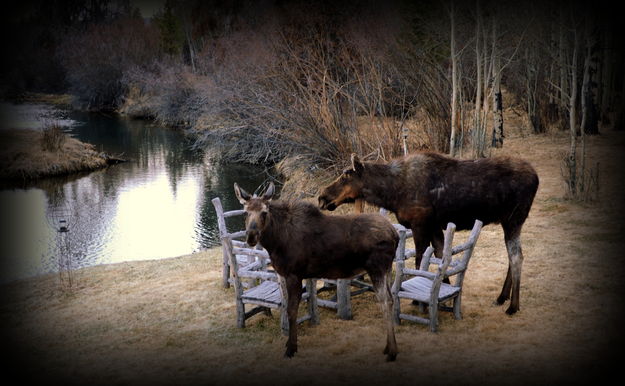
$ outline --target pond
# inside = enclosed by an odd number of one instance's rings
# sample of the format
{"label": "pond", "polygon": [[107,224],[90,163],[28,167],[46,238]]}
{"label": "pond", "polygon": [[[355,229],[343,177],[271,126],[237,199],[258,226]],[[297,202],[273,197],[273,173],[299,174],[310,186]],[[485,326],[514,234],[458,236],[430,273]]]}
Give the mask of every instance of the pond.
{"label": "pond", "polygon": [[[37,127],[45,119],[61,122],[70,136],[95,145],[97,149],[130,160],[101,170],[68,177],[43,179],[27,187],[1,188],[0,193],[0,228],[2,244],[0,248],[0,283],[59,270],[59,256],[69,256],[72,268],[136,260],[157,259],[184,255],[217,245],[219,240],[216,218],[211,198],[220,197],[225,210],[242,207],[234,196],[233,187],[234,181],[251,191],[269,177],[264,169],[247,165],[213,163],[205,152],[192,149],[191,144],[182,134],[146,121],[129,119],[115,115],[90,114],[33,104],[17,105],[4,103],[0,129]],[[68,221],[69,233],[59,232],[54,220],[60,215]]]}

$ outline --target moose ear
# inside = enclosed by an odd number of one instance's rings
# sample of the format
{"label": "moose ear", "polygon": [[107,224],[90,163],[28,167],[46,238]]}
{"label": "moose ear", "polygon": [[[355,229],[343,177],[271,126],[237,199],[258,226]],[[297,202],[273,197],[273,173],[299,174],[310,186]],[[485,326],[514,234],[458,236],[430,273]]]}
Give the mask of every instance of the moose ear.
{"label": "moose ear", "polygon": [[354,153],[352,153],[351,156],[352,167],[355,172],[360,175],[364,169],[364,165],[363,164],[360,160],[358,156]]}
{"label": "moose ear", "polygon": [[271,200],[275,192],[275,187],[273,182],[270,182],[270,183],[267,189],[264,193],[262,197],[262,199],[267,201]]}
{"label": "moose ear", "polygon": [[239,187],[237,183],[234,183],[234,190],[237,198],[242,205],[245,205],[250,198],[251,198],[251,195],[244,190]]}

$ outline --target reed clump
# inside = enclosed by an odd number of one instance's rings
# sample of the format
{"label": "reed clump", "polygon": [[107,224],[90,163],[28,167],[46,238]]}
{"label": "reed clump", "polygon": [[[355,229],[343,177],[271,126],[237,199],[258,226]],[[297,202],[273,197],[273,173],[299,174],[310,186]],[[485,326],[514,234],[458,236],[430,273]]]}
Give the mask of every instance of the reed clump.
{"label": "reed clump", "polygon": [[53,122],[45,125],[42,130],[41,141],[41,146],[43,151],[57,152],[61,150],[65,141],[67,137],[63,131],[61,126],[57,123]]}

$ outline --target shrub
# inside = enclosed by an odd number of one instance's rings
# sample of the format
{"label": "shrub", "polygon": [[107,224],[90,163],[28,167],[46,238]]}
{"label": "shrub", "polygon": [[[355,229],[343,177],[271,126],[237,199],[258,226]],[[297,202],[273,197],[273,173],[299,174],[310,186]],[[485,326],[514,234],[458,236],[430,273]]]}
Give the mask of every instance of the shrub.
{"label": "shrub", "polygon": [[127,86],[122,82],[123,73],[128,69],[134,66],[146,66],[152,63],[158,51],[158,36],[154,28],[144,24],[143,20],[136,18],[127,18],[114,21],[108,24],[104,23],[92,25],[83,32],[76,31],[67,35],[59,50],[61,62],[66,71],[71,93],[79,98],[87,109],[115,109],[121,102]]}

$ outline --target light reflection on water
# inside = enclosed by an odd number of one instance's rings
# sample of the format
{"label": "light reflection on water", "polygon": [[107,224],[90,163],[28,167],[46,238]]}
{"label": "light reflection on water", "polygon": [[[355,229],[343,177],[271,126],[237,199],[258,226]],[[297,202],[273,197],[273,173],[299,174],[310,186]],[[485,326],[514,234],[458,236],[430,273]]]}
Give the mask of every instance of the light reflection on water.
{"label": "light reflection on water", "polygon": [[[241,208],[232,191],[234,181],[252,190],[266,179],[263,169],[242,165],[223,165],[210,163],[203,152],[190,150],[189,144],[181,134],[140,121],[124,119],[119,117],[67,112],[67,119],[74,123],[66,130],[80,140],[94,144],[97,148],[111,154],[121,154],[132,161],[84,175],[42,180],[29,187],[0,190],[0,227],[2,242],[0,249],[0,282],[56,271],[60,237],[48,220],[47,213],[61,209],[69,213],[70,231],[68,235],[73,268],[126,261],[164,258],[183,255],[216,245],[218,241],[217,225],[211,199],[220,196],[225,209]],[[4,120],[2,128],[20,126],[8,126]]]}

